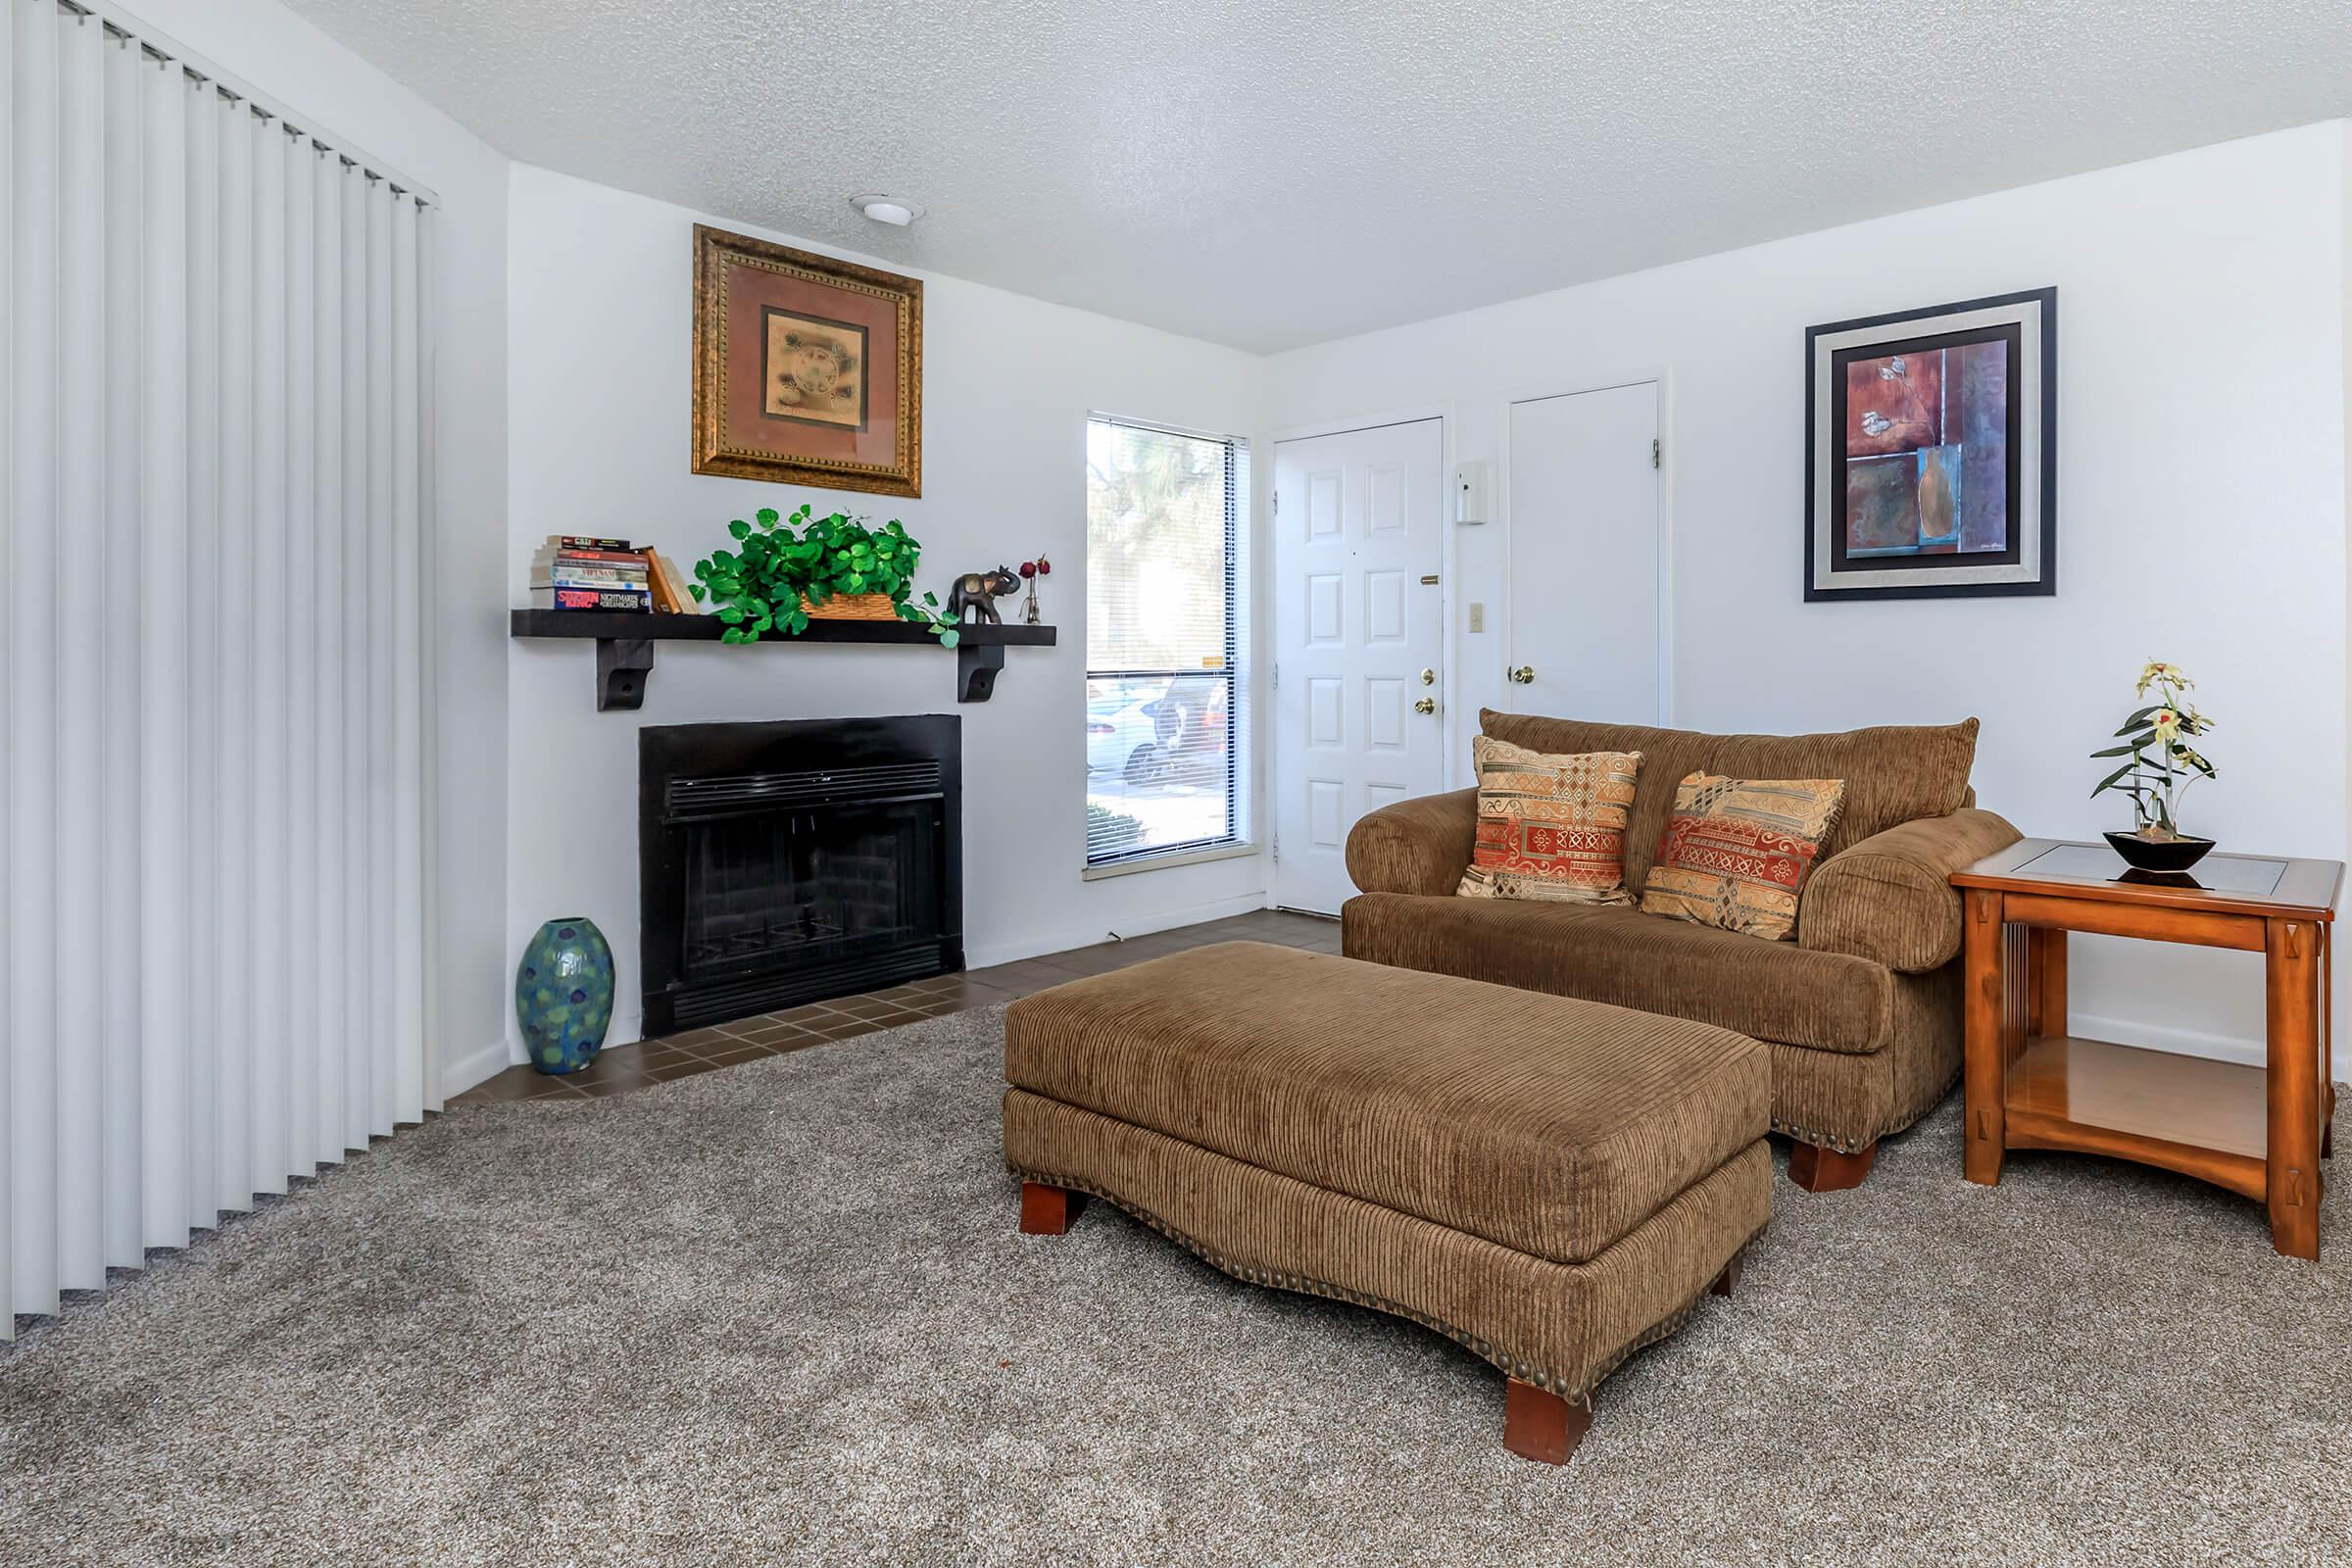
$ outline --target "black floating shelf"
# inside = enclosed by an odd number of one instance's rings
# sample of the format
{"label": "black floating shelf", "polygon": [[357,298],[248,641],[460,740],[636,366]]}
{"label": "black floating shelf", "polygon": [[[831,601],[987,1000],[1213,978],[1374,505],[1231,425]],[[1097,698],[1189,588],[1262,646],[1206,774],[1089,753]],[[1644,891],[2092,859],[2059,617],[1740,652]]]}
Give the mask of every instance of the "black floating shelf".
{"label": "black floating shelf", "polygon": [[[719,642],[725,626],[713,615],[552,610],[512,610],[511,635],[517,638],[563,638],[597,642],[597,709],[634,710],[642,706],[646,679],[654,661],[654,643],[661,641]],[[956,653],[958,702],[988,702],[1008,646],[1054,646],[1057,629],[1051,626],[971,624],[960,627]],[[765,645],[821,644],[938,646],[934,630],[905,621],[816,619],[798,635],[770,635],[760,640]]]}

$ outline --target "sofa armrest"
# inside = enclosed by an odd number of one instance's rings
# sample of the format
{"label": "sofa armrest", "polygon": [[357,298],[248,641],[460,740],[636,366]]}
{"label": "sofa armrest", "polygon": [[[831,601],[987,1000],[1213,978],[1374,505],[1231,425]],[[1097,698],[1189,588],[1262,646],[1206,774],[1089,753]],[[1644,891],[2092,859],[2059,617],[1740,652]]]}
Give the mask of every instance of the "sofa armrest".
{"label": "sofa armrest", "polygon": [[1961,898],[1948,880],[1951,873],[2021,839],[2020,831],[1995,813],[1970,807],[1942,816],[1915,819],[1866,838],[1821,863],[1813,872],[1801,897],[1797,935],[1801,947],[1871,958],[1900,972],[1926,972],[1941,966],[1959,952],[1963,933]]}
{"label": "sofa armrest", "polygon": [[1400,802],[1361,817],[1348,835],[1345,860],[1353,883],[1362,893],[1453,894],[1472,858],[1476,830],[1478,790],[1471,788]]}

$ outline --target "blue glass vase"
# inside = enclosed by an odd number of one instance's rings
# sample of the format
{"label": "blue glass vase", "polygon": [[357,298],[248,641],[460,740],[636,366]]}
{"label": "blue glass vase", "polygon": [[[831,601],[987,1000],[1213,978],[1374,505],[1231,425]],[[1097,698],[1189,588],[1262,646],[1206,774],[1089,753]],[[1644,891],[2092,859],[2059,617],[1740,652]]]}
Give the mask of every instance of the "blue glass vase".
{"label": "blue glass vase", "polygon": [[607,939],[590,919],[566,916],[543,923],[525,949],[515,978],[515,1006],[530,1063],[543,1074],[570,1074],[588,1065],[600,1052],[611,1020],[614,990],[613,958]]}

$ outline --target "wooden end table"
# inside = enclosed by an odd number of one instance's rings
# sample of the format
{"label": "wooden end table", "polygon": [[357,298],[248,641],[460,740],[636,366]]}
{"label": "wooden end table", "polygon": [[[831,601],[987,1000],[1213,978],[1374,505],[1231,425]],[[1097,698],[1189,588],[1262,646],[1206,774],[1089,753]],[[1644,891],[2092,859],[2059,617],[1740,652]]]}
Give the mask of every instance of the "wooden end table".
{"label": "wooden end table", "polygon": [[[2211,854],[2182,876],[2133,872],[2105,845],[2030,838],[1951,875],[1965,905],[1965,1175],[1973,1182],[1997,1185],[2008,1149],[2064,1150],[2132,1159],[2206,1180],[2266,1203],[2278,1252],[2317,1260],[2322,1158],[2329,1156],[2334,1092],[2329,1071],[2330,932],[2343,867],[2338,861]],[[2069,1035],[2066,934],[2073,931],[2234,949],[2267,955],[2267,1062],[2260,1066],[2229,1063]]]}

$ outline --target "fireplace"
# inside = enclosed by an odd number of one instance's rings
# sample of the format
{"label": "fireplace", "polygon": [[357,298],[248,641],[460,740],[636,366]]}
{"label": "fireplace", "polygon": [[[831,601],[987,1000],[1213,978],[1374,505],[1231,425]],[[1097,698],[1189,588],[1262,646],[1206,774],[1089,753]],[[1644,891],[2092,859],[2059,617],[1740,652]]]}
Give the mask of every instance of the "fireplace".
{"label": "fireplace", "polygon": [[645,1032],[649,1037],[962,968],[958,719],[950,716],[653,726],[640,731],[641,965]]}

